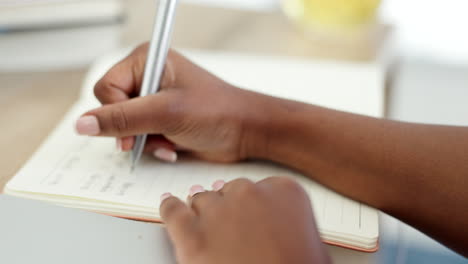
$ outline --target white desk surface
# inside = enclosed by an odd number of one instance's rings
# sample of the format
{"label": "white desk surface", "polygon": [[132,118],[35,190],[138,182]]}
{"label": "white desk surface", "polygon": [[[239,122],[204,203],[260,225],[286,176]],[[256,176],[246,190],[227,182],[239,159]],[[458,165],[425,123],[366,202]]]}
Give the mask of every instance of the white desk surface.
{"label": "white desk surface", "polygon": [[62,264],[101,263],[124,264],[129,263],[148,264],[152,263],[171,264],[175,263],[171,247],[165,229],[158,225],[116,218],[84,211],[54,206],[47,203],[17,198],[4,195],[0,195],[1,222],[0,227],[0,263],[19,264],[37,263],[42,264]]}

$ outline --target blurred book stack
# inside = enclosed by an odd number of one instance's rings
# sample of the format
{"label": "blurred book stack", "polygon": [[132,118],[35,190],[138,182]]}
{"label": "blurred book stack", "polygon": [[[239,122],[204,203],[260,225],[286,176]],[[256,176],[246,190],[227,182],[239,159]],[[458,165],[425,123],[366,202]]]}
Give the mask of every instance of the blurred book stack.
{"label": "blurred book stack", "polygon": [[103,53],[120,47],[122,26],[125,16],[122,0],[2,0],[0,4],[0,71],[13,71],[42,70],[77,68],[86,66]]}

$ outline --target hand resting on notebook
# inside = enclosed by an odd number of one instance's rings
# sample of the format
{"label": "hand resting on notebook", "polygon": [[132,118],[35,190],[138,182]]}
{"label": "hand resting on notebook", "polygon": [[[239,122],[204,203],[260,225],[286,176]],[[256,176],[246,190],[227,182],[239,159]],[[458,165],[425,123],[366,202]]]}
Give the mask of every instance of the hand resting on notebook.
{"label": "hand resting on notebook", "polygon": [[[240,89],[221,80],[192,63],[174,51],[169,54],[162,83],[162,89],[158,94],[140,98],[134,98],[141,84],[147,46],[143,45],[109,71],[95,87],[95,94],[104,106],[84,114],[77,122],[77,131],[83,135],[117,137],[121,150],[128,151],[133,147],[133,136],[147,133],[152,135],[145,151],[168,161],[176,161],[176,151],[181,151],[205,160],[220,162],[234,162],[246,159],[262,159],[280,163],[295,169],[338,192],[377,208],[408,223],[462,254],[468,255],[468,212],[467,208],[468,196],[468,128],[404,123],[346,113],[293,101],[268,96]],[[451,219],[449,223],[440,219]]]}
{"label": "hand resting on notebook", "polygon": [[[213,184],[213,191],[204,191],[202,186],[193,186],[190,191],[191,195],[187,204],[169,194],[163,194],[160,212],[165,223],[176,252],[178,263],[183,264],[235,264],[239,263],[248,264],[267,263],[271,264],[290,263],[326,263],[330,262],[320,238],[315,223],[310,201],[307,194],[299,184],[288,178],[273,177],[254,183],[245,179],[240,179],[225,183],[219,180]],[[282,216],[278,218],[278,212],[283,212]]]}

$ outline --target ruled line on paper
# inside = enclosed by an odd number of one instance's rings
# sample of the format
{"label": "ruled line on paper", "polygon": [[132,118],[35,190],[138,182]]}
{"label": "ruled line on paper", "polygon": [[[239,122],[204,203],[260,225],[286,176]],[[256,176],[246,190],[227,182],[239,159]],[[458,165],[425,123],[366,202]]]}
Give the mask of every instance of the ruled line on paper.
{"label": "ruled line on paper", "polygon": [[362,215],[361,217],[362,209],[362,205],[363,204],[359,203],[359,229],[361,229],[361,221]]}

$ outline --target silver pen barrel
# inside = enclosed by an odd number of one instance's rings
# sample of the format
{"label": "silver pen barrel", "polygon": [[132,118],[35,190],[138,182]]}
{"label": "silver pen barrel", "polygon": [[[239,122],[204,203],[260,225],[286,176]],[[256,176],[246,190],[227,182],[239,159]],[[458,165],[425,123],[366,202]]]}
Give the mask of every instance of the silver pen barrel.
{"label": "silver pen barrel", "polygon": [[[145,96],[156,93],[159,89],[166,60],[170,45],[170,39],[174,22],[176,9],[178,0],[159,0],[158,10],[155,19],[152,38],[150,42],[148,54],[144,73],[143,82],[140,91],[140,96]],[[132,171],[134,170],[142,155],[147,138],[147,134],[143,135],[138,135],[133,148],[131,157],[132,161]]]}

